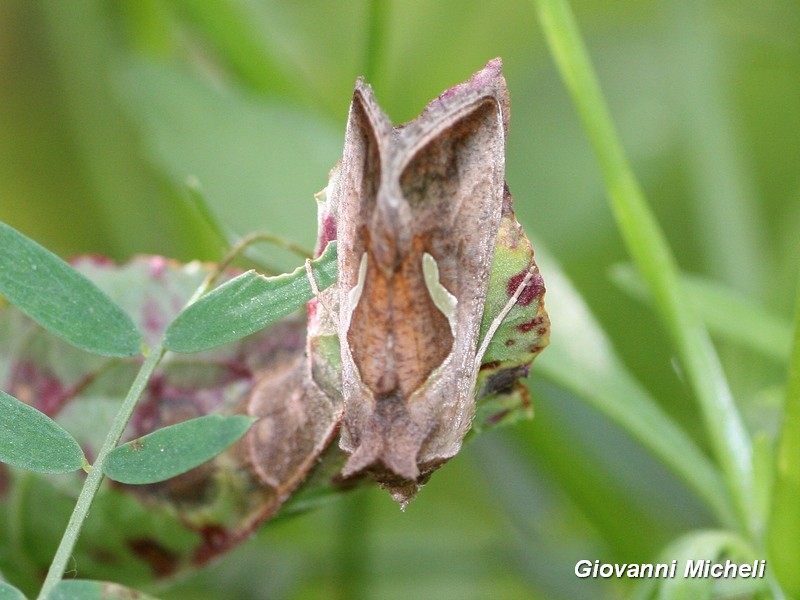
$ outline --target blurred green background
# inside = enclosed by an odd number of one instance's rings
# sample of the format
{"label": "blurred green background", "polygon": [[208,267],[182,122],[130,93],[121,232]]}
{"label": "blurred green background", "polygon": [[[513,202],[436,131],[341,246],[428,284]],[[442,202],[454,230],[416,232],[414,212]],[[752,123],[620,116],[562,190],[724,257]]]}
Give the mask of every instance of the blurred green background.
{"label": "blurred green background", "polygon": [[[589,145],[544,44],[532,1],[408,0],[278,2],[270,0],[3,0],[0,4],[0,218],[61,255],[96,253],[122,260],[141,252],[186,259],[218,259],[213,239],[187,201],[186,177],[195,176],[216,216],[240,233],[267,230],[309,247],[317,237],[313,193],[325,186],[328,170],[338,161],[354,79],[364,74],[396,123],[413,118],[432,97],[476,71],[490,58],[503,56],[512,102],[512,124],[507,150],[507,176],[521,221],[540,252],[555,258],[606,333],[627,369],[702,449],[708,447],[694,401],[674,362],[669,340],[648,307],[622,291],[609,274],[613,266],[627,261]],[[577,559],[646,563],[687,530],[717,525],[712,515],[689,489],[628,434],[536,368],[529,382],[537,417],[529,423],[483,435],[436,475],[404,514],[381,490],[361,490],[307,515],[274,524],[205,572],[158,592],[163,598],[526,598],[559,599],[624,597],[631,589],[628,580],[578,580],[572,572]],[[630,158],[683,270],[722,282],[788,324],[796,282],[800,217],[800,4],[794,1],[605,1],[572,3]],[[780,360],[720,341],[723,364],[750,431],[774,438],[786,367]],[[554,336],[575,335],[565,303],[569,289],[557,283],[548,289]],[[273,251],[276,267],[294,267],[291,257]]]}

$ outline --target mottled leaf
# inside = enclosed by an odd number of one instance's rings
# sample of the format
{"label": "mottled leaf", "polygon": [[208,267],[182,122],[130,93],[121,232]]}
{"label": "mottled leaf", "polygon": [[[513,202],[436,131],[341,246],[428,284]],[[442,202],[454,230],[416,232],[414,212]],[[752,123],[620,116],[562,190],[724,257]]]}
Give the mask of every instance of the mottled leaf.
{"label": "mottled leaf", "polygon": [[549,342],[550,324],[544,305],[545,285],[535,264],[533,248],[513,212],[510,193],[504,195],[503,212],[494,252],[488,290],[482,318],[480,338],[484,338],[493,322],[522,283],[529,270],[533,268],[532,277],[520,294],[516,304],[505,317],[495,332],[483,357],[477,382],[476,396],[479,401],[473,423],[473,431],[477,433],[485,429],[502,424],[511,424],[532,414],[527,388],[518,379],[527,375],[531,362]]}
{"label": "mottled leaf", "polygon": [[105,356],[131,356],[140,353],[142,340],[129,315],[93,284],[57,256],[4,223],[0,223],[0,293],[46,329],[79,348]]}
{"label": "mottled leaf", "polygon": [[[253,333],[297,309],[314,296],[305,267],[299,267],[294,272],[274,277],[265,277],[250,270],[217,288],[186,309],[167,329],[164,345],[171,350],[185,353],[202,351],[235,341]],[[316,283],[320,292],[336,281],[336,244],[332,241],[321,256],[311,262]]]}
{"label": "mottled leaf", "polygon": [[45,414],[7,394],[0,390],[0,461],[29,470],[44,473],[62,473],[74,471],[80,468],[84,459],[82,450],[74,438]]}
{"label": "mottled leaf", "polygon": [[158,600],[154,597],[115,583],[101,581],[79,580],[62,580],[46,600]]}
{"label": "mottled leaf", "polygon": [[216,456],[244,435],[255,419],[241,415],[226,416],[208,415],[163,428],[115,448],[109,455],[102,468],[108,477],[118,482],[132,484],[146,484],[160,482],[184,473]]}

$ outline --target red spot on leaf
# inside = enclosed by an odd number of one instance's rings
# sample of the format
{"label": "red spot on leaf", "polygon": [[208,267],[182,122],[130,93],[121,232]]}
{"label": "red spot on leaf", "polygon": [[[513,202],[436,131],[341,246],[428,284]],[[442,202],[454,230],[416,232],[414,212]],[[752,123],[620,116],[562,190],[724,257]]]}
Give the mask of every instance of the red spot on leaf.
{"label": "red spot on leaf", "polygon": [[166,327],[167,323],[166,317],[163,313],[163,310],[159,303],[149,296],[145,296],[143,306],[143,323],[145,330],[155,336],[161,334]]}
{"label": "red spot on leaf", "polygon": [[540,327],[544,322],[544,316],[538,316],[527,322],[521,324],[517,326],[518,330],[523,333],[529,332],[535,328],[539,327],[537,333],[542,336],[545,331],[546,333],[546,328],[542,328]]}
{"label": "red spot on leaf", "polygon": [[169,265],[169,261],[165,258],[160,256],[151,256],[149,262],[150,276],[157,280],[161,279],[164,275]]}
{"label": "red spot on leaf", "polygon": [[0,463],[0,498],[4,497],[7,493],[9,488],[10,483],[10,479],[8,469],[5,464]]}
{"label": "red spot on leaf", "polygon": [[203,543],[197,548],[192,559],[195,564],[203,564],[226,549],[233,544],[236,540],[227,530],[218,525],[207,525],[198,530],[203,539]]}
{"label": "red spot on leaf", "polygon": [[334,216],[329,214],[323,218],[319,234],[316,256],[320,256],[329,242],[337,239],[337,231],[336,222]]}
{"label": "red spot on leaf", "polygon": [[150,538],[139,538],[127,542],[128,546],[135,555],[149,565],[155,575],[159,577],[164,577],[174,573],[178,565],[179,557],[159,542]]}
{"label": "red spot on leaf", "polygon": [[84,263],[102,267],[111,267],[115,264],[113,260],[102,255],[90,253],[91,254],[84,254],[70,259],[69,262],[72,265],[77,267]]}
{"label": "red spot on leaf", "polygon": [[[540,297],[544,294],[545,288],[543,279],[539,273],[535,273],[531,279],[519,295],[517,303],[523,306],[530,304],[533,300]],[[522,283],[528,272],[527,269],[510,278],[507,285],[507,294],[511,298]]]}
{"label": "red spot on leaf", "polygon": [[65,403],[71,396],[72,392],[64,387],[59,379],[49,372],[41,368],[33,362],[23,361],[14,366],[10,380],[10,393],[22,401],[38,409],[50,417],[54,417],[61,409]]}

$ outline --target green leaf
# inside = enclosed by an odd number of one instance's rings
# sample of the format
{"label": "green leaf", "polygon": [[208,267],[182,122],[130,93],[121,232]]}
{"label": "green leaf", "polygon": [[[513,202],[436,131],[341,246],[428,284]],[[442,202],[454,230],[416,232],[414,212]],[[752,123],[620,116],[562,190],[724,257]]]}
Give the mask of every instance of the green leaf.
{"label": "green leaf", "polygon": [[[166,330],[165,345],[170,350],[187,353],[202,351],[235,341],[256,332],[300,307],[314,296],[304,267],[299,267],[294,272],[274,277],[265,277],[250,270],[217,288],[187,308]],[[316,284],[321,292],[336,281],[336,244],[332,241],[321,256],[311,262]]]}
{"label": "green leaf", "polygon": [[84,580],[61,580],[46,600],[158,600],[154,597],[112,582]]}
{"label": "green leaf", "polygon": [[159,482],[181,474],[213,458],[234,443],[245,434],[255,419],[241,415],[226,416],[208,415],[163,428],[145,436],[122,445],[110,452],[103,466],[104,473],[110,478],[121,483],[136,484],[146,484]]}
{"label": "green leaf", "polygon": [[[267,99],[260,99],[229,86],[223,89],[185,70],[135,60],[121,73],[120,100],[140,129],[143,149],[152,162],[178,186],[183,186],[188,176],[193,175],[200,180],[206,201],[237,232],[272,231],[310,247],[316,238],[316,231],[308,223],[316,223],[316,206],[311,197],[325,185],[327,172],[341,156],[341,130],[331,125],[331,120],[308,108],[272,95]],[[286,271],[292,263],[290,255],[276,251],[271,258]],[[238,12],[241,7],[231,8],[230,2],[215,2],[227,12]],[[203,8],[189,9],[193,12],[209,12],[203,2]],[[241,45],[242,40],[232,35],[231,40]],[[260,69],[266,64],[259,61],[253,67]],[[189,5],[199,5],[195,2],[183,2],[187,9]],[[218,15],[214,20],[219,24],[223,18]],[[285,56],[278,62],[285,67]]]}
{"label": "green leaf", "polygon": [[104,293],[57,256],[0,221],[0,293],[42,326],[71,344],[92,353],[108,356],[133,356],[141,351],[142,337],[129,316]]}
{"label": "green leaf", "polygon": [[685,291],[679,278],[676,260],[632,170],[615,127],[568,0],[535,0],[540,20],[552,54],[582,120],[602,172],[611,207],[627,248],[652,295],[658,313],[670,334],[678,355],[702,412],[705,428],[735,504],[740,524],[752,533],[758,528],[752,464],[752,444],[709,336],[695,312],[689,309]]}
{"label": "green leaf", "polygon": [[[789,321],[750,301],[737,291],[720,284],[701,277],[681,274],[681,279],[692,307],[712,333],[769,357],[784,363],[789,355],[791,340],[791,325]],[[611,269],[611,277],[624,291],[641,300],[652,301],[640,275],[630,264],[618,264]]]}
{"label": "green leaf", "polygon": [[789,597],[800,597],[800,569],[796,566],[800,552],[800,463],[800,286],[796,298],[796,304],[793,347],[791,355],[782,424],[777,445],[777,460],[775,464],[774,485],[768,533],[768,545],[772,566],[777,577]]}
{"label": "green leaf", "polygon": [[[712,594],[712,587],[715,583],[715,579],[710,577],[683,577],[688,561],[710,560],[715,563],[722,557],[729,557],[734,562],[751,562],[757,559],[752,550],[741,537],[729,531],[709,530],[693,531],[680,538],[668,546],[661,554],[661,562],[677,561],[676,578],[666,578],[660,584],[658,600],[692,600],[698,598],[720,597]],[[766,579],[750,579],[734,578],[725,582],[733,585],[734,589],[723,597],[746,597],[738,595],[746,592],[753,593],[760,589],[766,589]],[[757,589],[752,589],[751,584],[757,585]]]}
{"label": "green leaf", "polygon": [[9,584],[0,581],[0,600],[26,600],[25,596],[18,589],[14,587]]}
{"label": "green leaf", "polygon": [[659,405],[643,386],[633,377],[617,355],[610,342],[581,297],[559,267],[545,252],[540,243],[537,250],[538,261],[547,276],[550,315],[553,322],[559,324],[559,334],[552,337],[549,348],[535,361],[534,370],[570,390],[616,423],[657,456],[696,491],[725,523],[733,523],[734,512],[724,483],[718,470],[692,440]]}
{"label": "green leaf", "polygon": [[74,438],[45,414],[7,394],[0,390],[0,461],[32,471],[43,473],[65,473],[80,469],[84,460],[83,452]]}

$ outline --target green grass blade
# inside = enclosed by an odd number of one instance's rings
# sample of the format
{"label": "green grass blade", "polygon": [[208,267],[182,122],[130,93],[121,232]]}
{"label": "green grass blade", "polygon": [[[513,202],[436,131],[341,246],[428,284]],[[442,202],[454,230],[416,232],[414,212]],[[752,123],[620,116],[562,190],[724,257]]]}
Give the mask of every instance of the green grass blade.
{"label": "green grass blade", "polygon": [[203,2],[196,2],[189,0],[179,0],[175,5],[189,21],[194,24],[235,75],[252,88],[261,93],[273,93],[277,90],[295,90],[299,88],[297,72],[284,60],[277,60],[269,47],[269,42],[258,29],[249,8],[245,4],[229,2],[225,0],[207,0]]}
{"label": "green grass blade", "polygon": [[[746,298],[738,291],[705,278],[682,274],[680,277],[692,307],[711,332],[725,339],[762,354],[784,364],[789,357],[791,342],[791,323]],[[620,264],[612,268],[611,277],[624,291],[641,300],[652,301],[639,273],[630,264]]]}
{"label": "green grass blade", "polygon": [[[714,564],[722,557],[731,557],[735,563],[751,564],[759,558],[745,540],[730,531],[718,530],[701,530],[691,532],[674,541],[661,554],[660,562],[677,561],[675,577],[660,580],[658,600],[687,600],[703,598],[720,597],[712,594],[712,587],[718,578],[696,576],[683,578],[687,567],[695,569],[701,560],[711,560]],[[743,586],[746,592],[766,591],[768,583],[765,579],[741,579],[734,579],[735,585]],[[743,595],[731,594],[731,597],[752,597]],[[752,582],[755,586],[748,586],[747,582]],[[694,561],[690,567],[688,561]]]}
{"label": "green grass blade", "polygon": [[[202,351],[240,339],[257,331],[297,309],[314,296],[304,267],[300,267],[292,273],[269,278],[249,271],[215,289],[190,306],[166,330],[165,345],[170,350],[187,353]],[[320,257],[311,262],[317,286],[321,291],[331,285],[336,279],[336,244],[332,241]]]}
{"label": "green grass blade", "polygon": [[722,468],[728,488],[733,497],[742,526],[751,533],[757,530],[750,441],[708,334],[695,314],[687,309],[688,303],[678,275],[676,263],[665,238],[650,210],[630,167],[615,129],[570,7],[566,0],[535,0],[540,20],[552,54],[580,115],[601,168],[614,215],[629,252],[642,275],[655,301],[656,306],[674,341],[678,354],[698,401],[716,458]]}
{"label": "green grass blade", "polygon": [[692,488],[716,514],[722,523],[729,525],[735,524],[735,513],[719,471],[689,437],[661,408],[645,389],[636,381],[616,354],[610,342],[578,293],[561,271],[543,252],[540,245],[537,249],[537,260],[548,279],[548,311],[557,328],[546,351],[535,361],[534,371],[570,390],[616,423],[660,459]]}
{"label": "green grass blade", "polygon": [[102,291],[57,256],[7,225],[0,222],[0,293],[43,327],[74,346],[96,354],[107,356],[133,356],[141,351],[142,339],[131,318]]}
{"label": "green grass blade", "polygon": [[796,564],[800,555],[800,288],[796,300],[796,313],[793,345],[781,429],[777,449],[776,471],[767,541],[770,554],[770,565],[789,597],[800,597],[800,570]]}
{"label": "green grass blade", "polygon": [[82,467],[84,459],[83,453],[77,441],[66,431],[45,414],[5,393],[0,390],[0,461],[25,469],[41,473],[65,473],[75,471]]}

